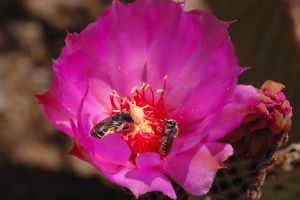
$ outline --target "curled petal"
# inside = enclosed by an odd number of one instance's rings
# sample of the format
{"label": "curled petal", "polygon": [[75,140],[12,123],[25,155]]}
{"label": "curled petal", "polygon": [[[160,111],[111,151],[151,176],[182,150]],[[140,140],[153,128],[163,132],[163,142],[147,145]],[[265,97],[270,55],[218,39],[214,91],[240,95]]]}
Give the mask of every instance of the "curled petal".
{"label": "curled petal", "polygon": [[127,144],[122,137],[118,134],[109,134],[100,140],[96,138],[91,138],[92,144],[91,149],[93,149],[94,156],[97,158],[98,157],[105,161],[121,165],[125,165],[128,162],[131,155],[131,152]]}
{"label": "curled petal", "polygon": [[222,162],[228,158],[233,152],[231,145],[214,142],[210,142],[208,143],[200,143],[192,149],[183,153],[178,154],[166,162],[165,170],[168,175],[180,185],[188,192],[193,195],[199,196],[207,193],[209,190],[213,182],[213,180],[218,169],[222,168]]}
{"label": "curled petal", "polygon": [[195,124],[191,124],[190,127],[184,129],[185,132],[191,132],[182,136],[182,146],[180,150],[181,152],[189,149],[201,141],[215,141],[223,137],[242,123],[245,117],[253,112],[253,107],[255,104],[258,93],[254,87],[250,86],[242,85],[238,85],[234,91],[232,96],[228,99],[226,104],[224,105],[222,109],[216,111],[207,116],[204,120],[199,122]]}
{"label": "curled petal", "polygon": [[72,114],[67,111],[62,105],[60,99],[58,95],[59,94],[58,81],[56,77],[55,77],[52,83],[51,87],[48,91],[41,95],[36,96],[39,102],[43,107],[45,113],[50,120],[56,127],[57,128],[67,134],[71,137],[72,137],[73,139],[74,135],[72,128],[70,124],[70,119],[75,118]]}
{"label": "curled petal", "polygon": [[139,155],[136,159],[136,164],[138,168],[143,168],[158,167],[162,165],[162,163],[160,155],[158,153],[150,152],[146,152],[139,154]]}
{"label": "curled petal", "polygon": [[230,98],[228,103],[224,106],[220,113],[215,113],[209,117],[211,121],[214,121],[216,123],[210,123],[210,126],[207,126],[204,131],[207,135],[206,140],[211,141],[215,141],[223,137],[243,122],[244,119],[248,114],[253,113],[253,107],[255,103],[258,93],[256,89],[252,86],[238,85],[234,93]]}
{"label": "curled petal", "polygon": [[124,187],[126,187],[130,189],[136,197],[140,196],[142,194],[149,192],[155,191],[159,191],[168,196],[172,199],[176,199],[176,195],[174,190],[169,180],[159,171],[157,171],[153,169],[137,169],[123,168],[125,169],[121,169],[119,172],[112,174],[106,174],[109,179],[114,182]]}

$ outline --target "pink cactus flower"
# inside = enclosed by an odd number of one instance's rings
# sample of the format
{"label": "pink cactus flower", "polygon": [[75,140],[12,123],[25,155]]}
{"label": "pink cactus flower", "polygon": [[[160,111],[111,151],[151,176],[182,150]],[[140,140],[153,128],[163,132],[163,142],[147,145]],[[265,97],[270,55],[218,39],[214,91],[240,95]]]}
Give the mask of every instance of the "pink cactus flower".
{"label": "pink cactus flower", "polygon": [[137,196],[152,191],[159,191],[175,200],[176,194],[170,182],[169,177],[191,194],[199,196],[208,192],[218,169],[222,168],[222,164],[233,152],[231,145],[217,142],[221,138],[240,124],[256,98],[257,92],[252,86],[237,85],[237,76],[244,70],[238,66],[233,47],[227,32],[229,24],[218,20],[209,13],[201,11],[183,12],[183,4],[175,3],[170,0],[138,0],[126,6],[115,0],[110,8],[101,14],[98,20],[90,24],[79,34],[67,34],[66,43],[58,59],[54,61],[54,78],[51,88],[38,98],[47,116],[54,125],[69,136],[75,142],[71,153],[92,164],[111,181],[129,189]]}

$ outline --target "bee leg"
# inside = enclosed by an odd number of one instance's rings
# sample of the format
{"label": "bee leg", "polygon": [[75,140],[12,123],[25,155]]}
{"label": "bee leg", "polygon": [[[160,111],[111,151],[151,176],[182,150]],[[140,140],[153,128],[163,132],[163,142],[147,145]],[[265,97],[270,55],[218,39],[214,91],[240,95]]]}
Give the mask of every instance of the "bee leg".
{"label": "bee leg", "polygon": [[94,132],[91,132],[91,135],[94,137],[96,137],[100,139],[106,134],[102,132],[100,133],[96,132],[92,131]]}

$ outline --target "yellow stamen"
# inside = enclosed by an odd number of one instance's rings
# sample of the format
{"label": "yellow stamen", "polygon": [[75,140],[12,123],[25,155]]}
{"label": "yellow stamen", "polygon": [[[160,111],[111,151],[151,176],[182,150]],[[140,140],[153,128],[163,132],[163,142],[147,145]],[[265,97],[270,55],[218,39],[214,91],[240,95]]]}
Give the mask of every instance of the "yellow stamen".
{"label": "yellow stamen", "polygon": [[121,103],[123,106],[126,102],[126,99],[125,98],[121,98]]}
{"label": "yellow stamen", "polygon": [[143,82],[140,88],[141,89],[142,89],[146,86],[145,82]]}
{"label": "yellow stamen", "polygon": [[157,89],[156,91],[157,93],[161,93],[164,92],[164,89]]}
{"label": "yellow stamen", "polygon": [[151,126],[149,124],[148,120],[145,119],[144,108],[148,108],[149,106],[150,105],[146,105],[142,107],[138,106],[137,106],[135,101],[129,101],[128,99],[128,103],[130,106],[130,114],[134,122],[133,129],[133,131],[132,132],[128,134],[128,136],[133,137],[135,137],[137,133],[143,133],[153,134],[153,130]]}
{"label": "yellow stamen", "polygon": [[143,123],[136,125],[135,125],[134,129],[136,130],[133,132],[139,132],[141,133],[153,135],[153,130],[151,126],[150,126],[148,121],[146,120],[144,120]]}
{"label": "yellow stamen", "polygon": [[146,90],[151,86],[148,84],[146,84],[144,88],[144,90]]}
{"label": "yellow stamen", "polygon": [[120,97],[118,94],[116,90],[112,90],[111,95],[116,97]]}
{"label": "yellow stamen", "polygon": [[135,92],[137,89],[137,87],[133,87],[130,92],[131,94]]}
{"label": "yellow stamen", "polygon": [[151,106],[147,104],[148,105],[146,105],[142,107],[143,109],[148,108]]}

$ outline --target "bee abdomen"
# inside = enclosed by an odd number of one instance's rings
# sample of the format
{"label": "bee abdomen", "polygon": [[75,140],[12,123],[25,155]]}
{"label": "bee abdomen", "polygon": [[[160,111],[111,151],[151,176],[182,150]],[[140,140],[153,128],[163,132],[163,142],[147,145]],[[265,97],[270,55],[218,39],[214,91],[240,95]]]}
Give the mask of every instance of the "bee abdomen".
{"label": "bee abdomen", "polygon": [[169,136],[166,136],[162,138],[162,142],[161,146],[160,151],[162,154],[166,154],[168,152],[172,145],[174,138]]}
{"label": "bee abdomen", "polygon": [[105,131],[103,130],[100,129],[102,128],[94,127],[90,133],[92,136],[96,137],[101,138],[105,135]]}
{"label": "bee abdomen", "polygon": [[162,143],[160,148],[160,152],[163,154],[166,154],[170,149],[173,143],[173,142],[176,138],[178,134],[178,129],[177,122],[175,120],[171,119],[168,120],[167,119],[165,123],[166,127],[164,131],[164,136],[161,141]]}
{"label": "bee abdomen", "polygon": [[108,121],[106,120],[103,121],[95,125],[91,131],[90,134],[93,136],[101,139],[109,130],[111,127],[112,129],[112,127]]}

